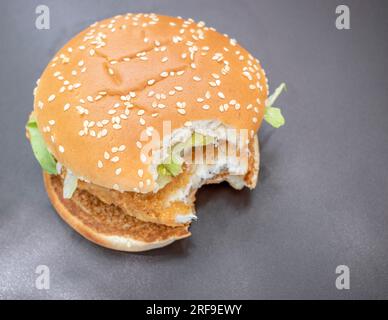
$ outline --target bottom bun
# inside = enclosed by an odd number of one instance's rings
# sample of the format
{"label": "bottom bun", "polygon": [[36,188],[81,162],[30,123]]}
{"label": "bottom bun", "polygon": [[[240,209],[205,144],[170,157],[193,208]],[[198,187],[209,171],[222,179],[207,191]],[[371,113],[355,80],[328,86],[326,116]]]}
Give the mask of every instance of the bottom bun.
{"label": "bottom bun", "polygon": [[84,237],[97,244],[111,249],[123,251],[134,252],[145,251],[166,246],[177,240],[191,236],[187,225],[176,227],[172,227],[141,221],[123,213],[121,209],[113,205],[107,205],[89,193],[84,191],[76,190],[72,198],[68,200],[62,197],[63,190],[62,181],[60,176],[50,175],[44,172],[43,176],[45,187],[52,204],[63,220]]}
{"label": "bottom bun", "polygon": [[[106,201],[104,202],[91,191],[80,186],[74,193],[71,199],[64,199],[62,195],[63,193],[63,178],[58,175],[50,175],[44,172],[43,175],[46,190],[54,207],[63,220],[84,237],[97,244],[111,249],[123,251],[134,252],[145,251],[166,246],[177,240],[189,237],[191,234],[188,230],[189,227],[188,222],[179,226],[170,226],[141,220],[134,216],[133,210],[125,212],[116,201],[115,205]],[[231,180],[228,172],[221,172],[199,185],[219,183],[223,181],[228,181],[234,188],[241,189],[244,185],[252,189],[256,186],[258,177],[260,158],[258,138],[255,136],[253,141],[250,145],[249,169],[242,182],[235,183]],[[194,205],[197,189],[192,190],[187,200],[190,204]]]}

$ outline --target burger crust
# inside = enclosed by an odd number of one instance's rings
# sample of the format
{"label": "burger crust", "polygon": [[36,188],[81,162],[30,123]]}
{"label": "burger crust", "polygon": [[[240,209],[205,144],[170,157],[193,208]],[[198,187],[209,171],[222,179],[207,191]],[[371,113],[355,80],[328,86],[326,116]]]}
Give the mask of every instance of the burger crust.
{"label": "burger crust", "polygon": [[77,176],[100,186],[113,189],[146,193],[157,189],[155,173],[150,172],[149,163],[145,163],[139,143],[141,134],[146,129],[162,132],[163,121],[171,121],[171,131],[190,125],[191,121],[216,120],[231,128],[248,130],[252,142],[263,119],[265,101],[268,95],[267,79],[259,61],[235,41],[207,26],[202,22],[152,14],[127,14],[97,22],[73,38],[54,56],[43,73],[35,91],[34,110],[39,128],[47,146],[56,159]]}

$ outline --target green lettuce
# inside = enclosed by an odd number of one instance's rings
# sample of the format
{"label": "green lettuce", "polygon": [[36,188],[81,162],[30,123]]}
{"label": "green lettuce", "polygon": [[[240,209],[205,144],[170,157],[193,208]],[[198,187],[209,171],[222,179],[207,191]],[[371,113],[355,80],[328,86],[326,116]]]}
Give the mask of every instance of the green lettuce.
{"label": "green lettuce", "polygon": [[[158,177],[158,184],[164,183],[166,184],[171,181],[171,177],[179,175],[182,171],[183,160],[181,156],[182,151],[190,147],[197,147],[206,145],[215,142],[213,137],[203,135],[198,133],[194,133],[186,142],[176,144],[171,150],[170,154],[164,162],[157,167]],[[169,179],[165,177],[170,177]]]}
{"label": "green lettuce", "polygon": [[30,143],[35,157],[38,161],[44,171],[48,172],[50,174],[57,174],[56,164],[56,160],[54,158],[48,150],[46,146],[42,136],[39,131],[36,120],[33,114],[28,118],[29,119],[26,125],[26,128],[28,132],[29,136]]}
{"label": "green lettuce", "polygon": [[66,199],[70,199],[75,191],[77,187],[78,183],[78,179],[77,178],[70,170],[66,170],[66,175],[64,180],[63,189],[63,198]]}
{"label": "green lettuce", "polygon": [[287,90],[285,83],[282,83],[279,87],[275,89],[274,93],[267,99],[264,114],[264,120],[272,126],[276,128],[278,128],[284,125],[285,124],[285,120],[282,114],[280,109],[276,107],[273,107],[273,105],[282,92],[283,90]]}

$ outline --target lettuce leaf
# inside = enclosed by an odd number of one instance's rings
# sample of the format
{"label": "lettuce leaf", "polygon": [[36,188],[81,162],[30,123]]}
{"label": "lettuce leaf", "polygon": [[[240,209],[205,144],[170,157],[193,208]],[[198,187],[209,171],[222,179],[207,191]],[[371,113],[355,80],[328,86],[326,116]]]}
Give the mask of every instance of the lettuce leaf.
{"label": "lettuce leaf", "polygon": [[[207,145],[213,143],[214,143],[214,137],[200,134],[196,132],[192,135],[191,142],[191,146],[193,147],[197,147]],[[190,142],[190,140],[187,141]]]}
{"label": "lettuce leaf", "polygon": [[284,125],[285,124],[285,120],[282,114],[280,109],[276,107],[273,107],[273,105],[282,92],[283,90],[287,90],[285,83],[282,83],[279,87],[275,89],[274,93],[267,99],[264,114],[264,120],[272,126],[276,128],[278,128]]}
{"label": "lettuce leaf", "polygon": [[264,116],[264,120],[268,123],[275,128],[278,128],[284,125],[285,124],[285,120],[282,114],[280,109],[275,107],[267,107],[265,110]]}
{"label": "lettuce leaf", "polygon": [[195,132],[187,141],[183,143],[179,143],[174,146],[171,151],[171,155],[161,164],[157,166],[158,177],[174,177],[182,173],[182,169],[183,159],[181,158],[181,154],[186,148],[203,146],[215,142],[213,137],[203,135]]}
{"label": "lettuce leaf", "polygon": [[42,136],[39,131],[36,120],[32,114],[27,123],[26,128],[28,132],[31,146],[36,159],[37,159],[43,170],[51,174],[57,174],[56,161],[52,155],[51,155],[46,146]]}
{"label": "lettuce leaf", "polygon": [[77,187],[78,181],[77,177],[73,175],[73,173],[69,170],[67,170],[66,173],[63,186],[63,198],[66,199],[70,199],[72,196]]}

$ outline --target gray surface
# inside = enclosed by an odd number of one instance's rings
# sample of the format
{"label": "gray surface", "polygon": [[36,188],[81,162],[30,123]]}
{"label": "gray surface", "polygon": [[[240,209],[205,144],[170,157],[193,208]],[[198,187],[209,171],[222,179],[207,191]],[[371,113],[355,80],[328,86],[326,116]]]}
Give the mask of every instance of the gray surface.
{"label": "gray surface", "polygon": [[[43,1],[51,8],[51,31],[39,31],[34,28],[35,8],[40,1],[0,1],[0,40],[0,109],[0,298],[290,298],[388,298],[388,103],[387,55],[388,7],[386,1],[345,1],[351,6],[352,30],[339,32],[334,26],[336,1],[285,0],[281,1],[211,1],[207,0],[141,1]],[[44,191],[39,168],[24,137],[24,125],[32,106],[32,91],[35,81],[52,55],[73,35],[96,20],[125,12],[151,12],[201,19],[234,37],[263,62],[273,88],[282,81],[288,82],[289,91],[280,100],[287,122],[285,127],[275,131],[266,126],[261,130],[262,152],[261,180],[256,190],[236,192],[224,185],[208,187],[199,193],[198,206],[199,221],[192,226],[193,237],[164,249],[142,254],[117,253],[96,246],[85,240],[63,223],[51,207]],[[351,290],[339,292],[335,287],[335,267],[341,264],[349,265],[351,272]],[[35,267],[41,264],[49,265],[51,273],[51,288],[47,292],[35,289]]]}

